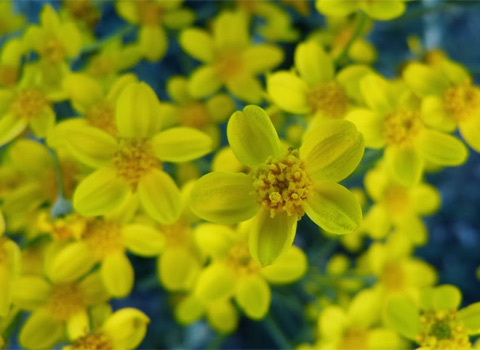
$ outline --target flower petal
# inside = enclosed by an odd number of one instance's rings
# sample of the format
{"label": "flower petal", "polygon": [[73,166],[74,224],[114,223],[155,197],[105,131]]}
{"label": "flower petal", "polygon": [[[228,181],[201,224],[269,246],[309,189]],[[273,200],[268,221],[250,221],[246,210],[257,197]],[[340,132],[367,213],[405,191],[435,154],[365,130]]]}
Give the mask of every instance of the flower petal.
{"label": "flower petal", "polygon": [[317,182],[310,191],[304,206],[305,211],[310,218],[319,226],[326,231],[333,233],[340,234],[350,233],[358,227],[362,219],[362,211],[357,199],[349,190],[339,184],[328,182]]}
{"label": "flower petal", "polygon": [[147,257],[159,255],[163,250],[165,246],[165,238],[159,231],[148,225],[136,224],[130,224],[122,229],[122,236],[123,242],[129,251],[130,251],[137,255]]}
{"label": "flower petal", "polygon": [[219,90],[223,83],[220,76],[217,71],[213,66],[203,66],[194,71],[191,76],[189,80],[188,87],[189,93],[195,98],[202,98],[211,95]]}
{"label": "flower petal", "polygon": [[168,247],[158,261],[158,271],[160,279],[165,288],[171,291],[177,291],[188,290],[192,288],[196,280],[201,269],[197,258],[192,251],[182,246],[176,247]]}
{"label": "flower petal", "polygon": [[387,21],[402,15],[406,8],[406,4],[402,1],[396,0],[391,0],[389,1],[369,1],[361,2],[360,5],[361,8],[368,16],[377,20]]}
{"label": "flower petal", "polygon": [[67,92],[72,103],[75,108],[82,113],[86,113],[94,104],[101,102],[104,95],[102,87],[96,80],[86,74],[76,73],[71,73],[63,79],[63,87]]}
{"label": "flower petal", "polygon": [[307,259],[305,253],[299,248],[293,245],[287,252],[286,254],[281,257],[273,264],[262,268],[261,274],[267,279],[269,283],[281,284],[286,283],[290,283],[299,279],[305,274],[307,267]]}
{"label": "flower petal", "polygon": [[408,65],[403,72],[403,78],[411,90],[412,89],[418,96],[439,95],[448,88],[449,84],[448,80],[437,70],[425,64],[413,62]]}
{"label": "flower petal", "polygon": [[80,182],[75,191],[73,197],[73,204],[76,211],[83,215],[90,216],[102,215],[112,211],[121,205],[130,191],[130,189],[126,181],[119,177],[113,168],[103,168],[93,173]]}
{"label": "flower petal", "polygon": [[212,150],[212,139],[206,134],[195,129],[186,127],[176,127],[171,129],[161,132],[152,139],[152,147],[156,156],[163,161],[172,162],[187,162],[199,158],[208,153]]}
{"label": "flower petal", "polygon": [[229,224],[238,223],[246,220],[252,217],[258,211],[258,207],[255,203],[253,195],[253,185],[251,176],[241,173],[236,174],[220,172],[214,172],[206,175],[199,179],[195,184],[191,192],[190,203],[192,211],[199,217],[211,222]]}
{"label": "flower petal", "polygon": [[390,95],[390,87],[389,83],[383,78],[377,75],[372,73],[367,75],[361,79],[360,84],[360,90],[367,106],[375,112],[381,115],[387,114],[391,111],[393,107],[394,97]]}
{"label": "flower petal", "polygon": [[393,298],[389,300],[386,309],[386,321],[389,326],[402,335],[412,340],[415,340],[420,330],[420,316],[416,307],[408,300],[401,298]]}
{"label": "flower petal", "polygon": [[143,54],[146,58],[148,60],[152,62],[157,61],[164,57],[168,47],[168,39],[164,29],[158,25],[146,25],[140,27],[138,37],[139,44]]}
{"label": "flower petal", "polygon": [[296,215],[287,215],[287,213],[278,213],[272,218],[269,211],[262,208],[253,220],[249,237],[249,244],[250,252],[254,260],[263,266],[271,265],[284,254],[285,254],[292,245],[296,233],[297,221],[298,219]]}
{"label": "flower petal", "polygon": [[132,349],[137,348],[145,336],[147,329],[147,325],[150,321],[147,315],[139,310],[132,308],[123,308],[112,314],[105,322],[101,330],[113,341],[112,348],[117,349]]}
{"label": "flower petal", "polygon": [[21,329],[19,337],[19,341],[22,346],[29,349],[43,349],[52,348],[55,343],[60,339],[64,331],[64,325],[59,320],[55,319],[50,312],[41,310],[34,313],[26,320]]}
{"label": "flower petal", "polygon": [[333,80],[334,74],[334,67],[332,59],[316,41],[311,40],[298,45],[295,51],[295,65],[304,81],[305,81],[310,85],[316,85]]}
{"label": "flower petal", "polygon": [[357,127],[359,131],[363,134],[365,141],[365,146],[369,148],[380,148],[384,146],[385,142],[384,132],[383,125],[383,117],[374,112],[364,108],[358,108],[354,109],[346,115],[345,119],[354,123]]}
{"label": "flower petal", "polygon": [[101,273],[103,282],[107,290],[113,297],[122,298],[128,295],[133,288],[134,278],[134,270],[129,260],[123,252],[109,254],[103,261],[101,267]]}
{"label": "flower petal", "polygon": [[311,177],[318,181],[330,181],[337,182],[342,180],[352,173],[358,165],[362,158],[364,153],[364,147],[363,136],[358,131],[354,124],[345,120],[323,120],[318,122],[304,135],[304,140],[300,149],[300,156],[305,162],[306,166],[306,170]]}
{"label": "flower petal", "polygon": [[55,120],[56,116],[54,110],[47,106],[40,114],[35,116],[30,122],[30,127],[34,135],[38,138],[46,138],[48,134],[53,128],[55,124]]}
{"label": "flower petal", "polygon": [[161,127],[160,110],[160,103],[155,93],[151,87],[145,83],[141,82],[139,83],[133,83],[125,87],[118,97],[115,116],[118,129],[121,136],[131,138],[147,138],[152,136],[159,132]]}
{"label": "flower petal", "polygon": [[181,46],[188,54],[202,62],[207,63],[213,61],[214,57],[214,44],[213,40],[208,33],[203,30],[195,28],[190,28],[183,31],[180,36],[179,42]]}
{"label": "flower petal", "polygon": [[82,241],[79,241],[69,244],[59,251],[48,265],[48,276],[52,282],[56,283],[69,282],[73,281],[84,275],[93,267],[95,260],[86,244]]}
{"label": "flower petal", "polygon": [[456,287],[452,285],[442,285],[435,288],[433,294],[432,299],[432,303],[434,310],[457,310],[461,303],[462,297],[460,290]]}
{"label": "flower petal", "polygon": [[293,73],[285,71],[279,71],[267,77],[267,92],[275,104],[281,109],[291,113],[305,114],[312,110],[307,101],[308,91],[308,87],[305,82]]}
{"label": "flower petal", "polygon": [[358,4],[356,1],[338,0],[316,0],[315,5],[316,9],[321,13],[328,16],[346,16],[354,12],[358,9]]}
{"label": "flower petal", "polygon": [[463,164],[467,159],[468,155],[468,151],[464,144],[454,136],[434,130],[424,130],[417,140],[419,152],[424,159],[432,163],[444,166],[457,166]]}
{"label": "flower petal", "polygon": [[25,120],[17,117],[12,114],[7,114],[0,118],[0,146],[2,146],[9,142],[19,135],[26,128],[27,124]]}
{"label": "flower petal", "polygon": [[263,100],[263,90],[262,86],[260,82],[256,77],[246,74],[242,74],[228,80],[226,83],[227,88],[237,97],[241,100],[247,102],[247,103],[258,104]]}
{"label": "flower petal", "polygon": [[141,179],[138,185],[138,193],[141,204],[150,216],[160,223],[165,224],[173,224],[180,216],[182,208],[182,204],[180,191],[175,183],[169,175],[163,171],[154,169]]}
{"label": "flower petal", "polygon": [[262,45],[250,46],[243,52],[242,59],[245,64],[245,68],[253,75],[257,75],[263,73],[272,69],[276,67],[283,59],[283,51],[275,45],[264,44]]}
{"label": "flower petal", "polygon": [[385,157],[387,166],[388,166],[395,179],[403,185],[408,187],[418,183],[420,180],[423,173],[424,166],[424,162],[418,151],[412,148],[388,147],[385,151],[384,157]]}
{"label": "flower petal", "polygon": [[260,107],[249,105],[244,108],[243,111],[238,111],[233,114],[230,119],[227,126],[227,135],[229,143],[234,153],[239,160],[246,165],[253,168],[263,163],[270,157],[275,158],[282,155],[282,148],[276,131],[267,113]]}
{"label": "flower petal", "polygon": [[249,43],[248,26],[248,16],[242,11],[227,11],[218,16],[213,25],[213,36],[217,49],[239,49],[247,47]]}
{"label": "flower petal", "polygon": [[227,265],[223,263],[213,263],[203,270],[196,283],[195,295],[196,295],[206,302],[210,302],[216,300],[223,299],[233,295],[236,285],[237,280],[231,268]]}
{"label": "flower petal", "polygon": [[475,151],[480,152],[480,117],[474,117],[466,121],[459,123],[459,127],[461,135],[470,147],[474,149]]}
{"label": "flower petal", "polygon": [[251,274],[240,278],[236,289],[235,298],[240,307],[241,307],[248,317],[257,320],[262,319],[268,311],[271,300],[271,291],[269,286],[261,276],[255,274]]}

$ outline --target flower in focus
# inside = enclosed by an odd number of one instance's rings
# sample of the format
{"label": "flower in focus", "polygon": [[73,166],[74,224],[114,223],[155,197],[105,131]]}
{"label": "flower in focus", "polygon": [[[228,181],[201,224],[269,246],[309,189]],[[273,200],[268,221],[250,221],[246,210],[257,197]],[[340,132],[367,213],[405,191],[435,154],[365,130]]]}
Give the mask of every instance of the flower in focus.
{"label": "flower in focus", "polygon": [[341,120],[327,120],[316,123],[305,135],[303,143],[299,150],[292,149],[284,150],[272,123],[264,110],[252,105],[234,113],[228,122],[227,133],[229,143],[236,157],[252,170],[249,174],[239,173],[215,172],[206,175],[198,180],[192,191],[191,208],[196,215],[208,221],[226,224],[236,223],[255,217],[249,238],[250,251],[254,259],[263,266],[271,264],[291,247],[296,231],[297,221],[306,213],[314,222],[325,230],[341,234],[353,231],[361,222],[361,209],[354,196],[344,187],[336,183],[349,175],[356,167],[363,155],[363,139],[352,123]]}

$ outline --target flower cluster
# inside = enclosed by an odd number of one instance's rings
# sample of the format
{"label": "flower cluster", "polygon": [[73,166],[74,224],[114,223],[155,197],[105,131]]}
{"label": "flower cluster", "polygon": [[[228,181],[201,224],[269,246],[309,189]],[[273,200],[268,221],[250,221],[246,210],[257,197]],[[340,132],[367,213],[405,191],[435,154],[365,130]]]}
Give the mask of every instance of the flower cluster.
{"label": "flower cluster", "polygon": [[[417,247],[429,244],[429,231],[423,217],[434,214],[441,206],[441,194],[429,181],[428,173],[465,164],[471,150],[480,153],[480,90],[465,67],[438,50],[423,50],[389,79],[372,66],[381,56],[367,38],[376,21],[397,20],[414,4],[400,0],[235,1],[204,4],[170,0],[67,0],[37,4],[38,13],[27,13],[22,3],[0,1],[0,348],[19,346],[29,349],[134,349],[142,345],[168,347],[147,334],[148,327],[158,330],[162,321],[157,313],[134,300],[144,292],[154,301],[163,298],[178,329],[199,322],[222,334],[241,332],[240,320],[264,321],[278,346],[305,349],[405,349],[416,345],[425,350],[471,349],[480,330],[480,303],[461,308],[461,291],[453,285],[439,285],[435,267],[415,254]],[[282,309],[292,307],[305,331],[289,340],[277,326],[273,310],[280,303]],[[322,20],[313,31],[306,31],[297,23],[313,14]]]}

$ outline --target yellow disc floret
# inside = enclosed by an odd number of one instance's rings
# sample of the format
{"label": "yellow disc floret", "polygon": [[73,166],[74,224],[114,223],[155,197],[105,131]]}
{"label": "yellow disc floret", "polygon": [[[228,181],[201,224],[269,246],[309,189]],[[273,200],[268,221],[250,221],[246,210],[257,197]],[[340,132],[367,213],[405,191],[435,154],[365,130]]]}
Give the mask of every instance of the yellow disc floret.
{"label": "yellow disc floret", "polygon": [[112,135],[117,135],[117,128],[115,122],[115,113],[114,109],[112,105],[108,103],[103,103],[94,106],[89,110],[86,116],[87,121],[93,126],[99,128],[108,133]]}
{"label": "yellow disc floret", "polygon": [[66,55],[65,50],[62,44],[59,40],[55,38],[50,38],[52,39],[49,39],[41,50],[40,54],[44,58],[51,64],[55,64],[59,63],[63,61]]}
{"label": "yellow disc floret", "polygon": [[50,299],[49,308],[52,314],[59,320],[66,321],[75,314],[85,308],[84,296],[80,288],[77,284],[73,283],[66,283],[64,284],[55,285],[52,293]]}
{"label": "yellow disc floret", "polygon": [[442,350],[453,349],[462,350],[471,348],[471,344],[467,332],[464,327],[462,322],[458,318],[458,313],[454,310],[442,310],[440,311],[428,311],[421,316],[421,331],[417,338],[417,342],[423,347],[421,348]]}
{"label": "yellow disc floret", "polygon": [[298,151],[291,149],[284,158],[276,159],[268,159],[265,163],[253,171],[255,195],[257,202],[270,212],[273,218],[277,212],[285,212],[289,215],[297,215],[300,219],[304,214],[304,210],[301,203],[307,198],[312,182],[307,174],[305,170],[305,164],[299,157]]}
{"label": "yellow disc floret", "polygon": [[229,252],[227,259],[227,263],[231,266],[238,275],[243,275],[254,274],[259,272],[260,268],[259,264],[255,262],[252,258],[247,244],[240,244],[232,247]]}
{"label": "yellow disc floret", "polygon": [[75,350],[86,350],[84,349],[93,350],[112,350],[113,347],[109,338],[105,335],[101,333],[96,333],[92,334],[88,334],[76,340],[71,344],[70,349]]}
{"label": "yellow disc floret", "polygon": [[419,112],[410,110],[403,109],[394,112],[386,116],[384,122],[384,133],[387,145],[406,146],[411,146],[422,127],[422,124]]}
{"label": "yellow disc floret", "polygon": [[144,139],[121,139],[119,150],[115,152],[113,156],[113,163],[119,176],[125,179],[130,185],[133,191],[135,191],[140,180],[144,176],[150,171],[155,168],[161,168],[161,162],[154,155],[150,143]]}
{"label": "yellow disc floret", "polygon": [[119,224],[113,222],[97,219],[88,223],[84,236],[85,241],[96,258],[100,259],[111,253],[124,250],[124,246],[122,242],[122,238]]}
{"label": "yellow disc floret", "polygon": [[453,116],[456,121],[459,122],[464,121],[480,113],[480,89],[473,86],[469,80],[467,83],[447,89],[443,97],[445,107],[448,113]]}
{"label": "yellow disc floret", "polygon": [[348,98],[343,87],[339,84],[335,82],[329,82],[311,90],[308,96],[308,103],[314,111],[322,113],[324,116],[332,118],[342,118],[346,113],[348,105]]}
{"label": "yellow disc floret", "polygon": [[29,121],[43,112],[44,108],[48,106],[48,102],[43,93],[42,93],[37,89],[32,88],[30,89],[25,89],[19,92],[17,96],[14,99],[10,107],[11,112],[17,117]]}

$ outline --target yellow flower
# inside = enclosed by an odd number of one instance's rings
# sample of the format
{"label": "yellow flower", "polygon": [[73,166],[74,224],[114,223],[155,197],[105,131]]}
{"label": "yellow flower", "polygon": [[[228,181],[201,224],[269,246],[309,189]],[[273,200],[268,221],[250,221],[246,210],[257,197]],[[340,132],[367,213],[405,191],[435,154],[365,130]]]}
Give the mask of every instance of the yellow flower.
{"label": "yellow flower", "polygon": [[291,247],[296,231],[297,221],[306,213],[317,224],[325,230],[341,234],[353,231],[360,223],[362,214],[360,207],[354,196],[344,187],[336,183],[349,175],[356,167],[363,155],[363,139],[351,122],[340,120],[329,120],[316,123],[305,135],[304,141],[299,150],[291,149],[286,151],[282,148],[277,134],[267,114],[259,107],[251,105],[233,114],[228,123],[227,132],[229,143],[236,157],[251,170],[250,174],[218,172],[208,174],[198,180],[192,191],[191,208],[196,215],[208,221],[227,224],[236,223],[255,217],[249,244],[253,258],[264,266],[272,263]]}
{"label": "yellow flower", "polygon": [[191,95],[196,98],[206,97],[218,91],[223,85],[238,98],[249,103],[260,103],[263,99],[263,91],[261,83],[256,76],[272,69],[283,60],[283,53],[278,47],[268,44],[263,44],[250,46],[250,41],[248,29],[248,18],[244,12],[223,12],[216,19],[213,26],[213,36],[201,29],[193,28],[187,29],[182,32],[179,40],[182,47],[187,53],[205,64],[193,72],[188,84],[188,88]]}
{"label": "yellow flower", "polygon": [[100,18],[101,14],[97,5],[91,0],[63,0],[60,12],[62,19],[68,22],[71,21],[78,27],[82,35],[82,39],[83,43],[90,43],[95,41],[94,30]]}
{"label": "yellow flower", "polygon": [[212,224],[203,224],[196,228],[196,237],[199,247],[211,258],[211,262],[201,273],[196,283],[194,294],[205,303],[228,298],[232,296],[243,311],[251,319],[261,319],[265,316],[269,309],[271,298],[271,292],[269,284],[282,284],[294,282],[304,275],[307,267],[306,256],[300,249],[294,246],[289,248],[284,256],[269,266],[261,267],[251,256],[248,245],[248,239],[251,222],[246,222],[235,230],[227,226]]}
{"label": "yellow flower", "polygon": [[188,80],[180,76],[173,76],[167,83],[167,90],[174,104],[168,104],[166,107],[170,109],[168,113],[171,123],[194,128],[204,132],[211,136],[214,141],[215,148],[220,142],[220,130],[217,125],[227,120],[234,110],[234,103],[231,97],[226,94],[220,93],[213,96],[204,102],[192,96],[188,89]]}
{"label": "yellow flower", "polygon": [[55,114],[49,98],[45,92],[42,85],[38,83],[38,72],[32,67],[26,67],[24,70],[22,80],[18,82],[17,86],[7,89],[0,89],[0,94],[2,97],[0,100],[0,145],[4,145],[12,140],[23,132],[28,126],[33,133],[38,138],[45,138],[55,124]]}
{"label": "yellow flower", "polygon": [[340,350],[357,349],[394,349],[403,348],[401,338],[392,330],[379,325],[380,305],[375,293],[372,290],[366,289],[357,294],[349,303],[346,309],[336,305],[331,305],[324,308],[321,313],[318,320],[318,329],[319,335],[315,349],[336,349]]}
{"label": "yellow flower", "polygon": [[20,249],[16,243],[3,235],[5,225],[3,221],[3,217],[0,217],[2,229],[0,233],[0,283],[2,287],[0,290],[0,320],[8,316],[10,312],[11,303],[12,285],[19,274],[20,270]]}
{"label": "yellow flower", "polygon": [[[20,39],[10,39],[3,45],[2,50],[0,56],[0,87],[11,87],[15,85],[18,81],[20,74],[20,66],[22,58],[25,52],[25,47],[23,43]],[[0,6],[5,3],[6,2],[1,2]]]}
{"label": "yellow flower", "polygon": [[420,217],[434,213],[440,207],[440,195],[436,188],[425,183],[420,183],[411,187],[406,187],[394,180],[387,170],[383,162],[380,166],[368,172],[365,177],[365,187],[369,195],[374,201],[373,205],[365,216],[364,221],[364,227],[370,234],[372,238],[379,239],[384,237],[390,232],[392,228],[407,235],[414,244],[425,244],[427,240],[427,228]]}
{"label": "yellow flower", "polygon": [[17,306],[22,309],[32,311],[32,313],[22,326],[19,336],[20,345],[29,349],[43,349],[53,347],[64,335],[66,330],[69,339],[76,339],[90,329],[87,308],[92,305],[98,304],[106,301],[109,297],[102,286],[100,272],[89,274],[80,281],[75,281],[67,283],[51,283],[42,277],[33,275],[25,275],[16,280],[13,287],[12,299]]}
{"label": "yellow flower", "polygon": [[274,103],[281,109],[291,113],[312,115],[324,118],[343,118],[349,108],[351,99],[355,99],[356,92],[359,79],[368,72],[369,68],[362,66],[352,66],[343,70],[335,77],[333,58],[325,52],[320,45],[313,41],[308,41],[298,45],[295,52],[295,67],[301,76],[289,71],[278,71],[267,77],[267,91]]}
{"label": "yellow flower", "polygon": [[117,99],[115,115],[115,126],[118,131],[117,138],[97,128],[87,126],[66,130],[65,141],[69,150],[81,161],[97,169],[79,184],[73,196],[74,207],[81,215],[92,216],[107,214],[118,208],[133,197],[138,198],[142,206],[150,216],[159,222],[167,224],[175,222],[180,215],[181,209],[180,192],[171,177],[162,170],[162,161],[183,162],[198,158],[209,152],[211,148],[211,139],[206,135],[194,129],[179,127],[160,132],[162,120],[160,116],[161,107],[157,97],[152,89],[144,83],[133,83],[124,88]]}
{"label": "yellow flower", "polygon": [[386,1],[382,0],[316,0],[315,6],[320,13],[330,16],[346,16],[351,14],[358,10],[362,10],[364,12],[370,17],[374,19],[384,21],[393,19],[402,15],[406,8],[405,0],[390,0]]}
{"label": "yellow flower", "polygon": [[20,29],[24,26],[25,22],[25,18],[21,15],[14,12],[13,6],[14,2],[9,0],[10,1],[4,1],[0,2],[0,36],[2,36],[16,30]]}
{"label": "yellow flower", "polygon": [[469,74],[462,66],[444,58],[438,64],[431,66],[419,63],[410,63],[403,73],[403,78],[407,84],[418,96],[422,97],[421,112],[425,123],[435,128],[445,131],[452,132],[458,127],[461,134],[467,144],[480,153],[480,89],[472,83],[472,79]]}
{"label": "yellow flower", "polygon": [[395,330],[407,338],[413,340],[420,345],[420,349],[424,350],[471,349],[470,335],[479,333],[480,327],[480,319],[479,315],[480,303],[475,303],[459,310],[462,297],[461,292],[453,285],[442,285],[437,287],[424,289],[418,303],[402,298],[391,299],[387,306],[386,315],[387,323]]}
{"label": "yellow flower", "polygon": [[150,61],[157,61],[163,58],[167,50],[168,44],[168,40],[167,35],[163,26],[173,29],[180,29],[189,26],[194,20],[194,14],[191,10],[181,7],[183,0],[172,0],[168,1],[158,0],[149,0],[127,1],[117,0],[115,3],[117,12],[122,18],[131,23],[139,25],[138,40],[140,48],[145,58]]}
{"label": "yellow flower", "polygon": [[453,136],[432,129],[423,124],[417,101],[413,98],[410,91],[400,82],[390,82],[375,74],[370,74],[361,79],[360,89],[367,107],[354,109],[345,118],[355,123],[365,138],[366,147],[373,148],[385,148],[384,157],[388,168],[396,180],[405,186],[411,186],[420,182],[426,163],[443,166],[458,166],[466,161],[468,152],[462,142]]}
{"label": "yellow flower", "polygon": [[147,325],[151,320],[142,311],[132,308],[124,308],[116,311],[107,318],[100,327],[92,332],[84,334],[72,340],[70,345],[63,347],[63,350],[76,350],[99,349],[106,350],[121,349],[128,350],[135,349],[141,342],[146,335]]}

